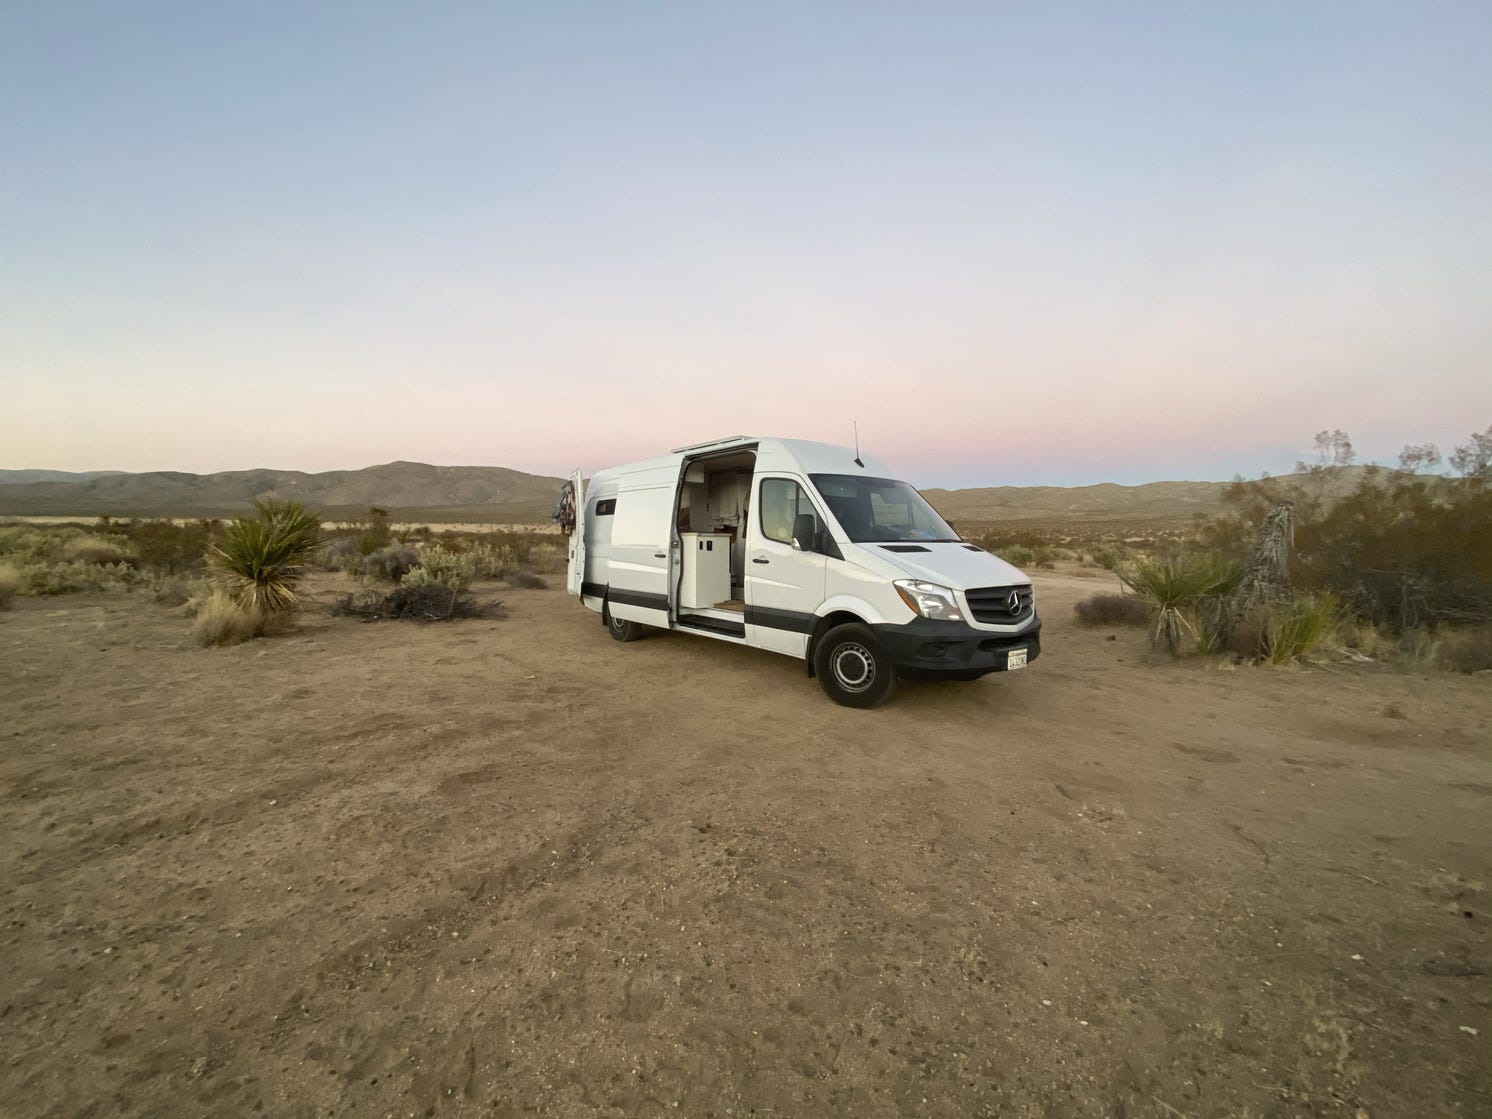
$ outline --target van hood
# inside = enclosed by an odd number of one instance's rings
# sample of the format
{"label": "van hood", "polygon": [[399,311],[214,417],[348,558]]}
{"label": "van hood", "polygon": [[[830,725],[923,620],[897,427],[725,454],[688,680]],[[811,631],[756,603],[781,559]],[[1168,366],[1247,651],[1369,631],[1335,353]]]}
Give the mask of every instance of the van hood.
{"label": "van hood", "polygon": [[890,550],[915,546],[910,544],[884,544],[865,542],[858,546],[905,572],[910,577],[959,590],[995,586],[1030,585],[1031,579],[1017,568],[983,549],[971,550],[970,546],[960,542],[934,543],[914,545],[927,550],[912,551]]}

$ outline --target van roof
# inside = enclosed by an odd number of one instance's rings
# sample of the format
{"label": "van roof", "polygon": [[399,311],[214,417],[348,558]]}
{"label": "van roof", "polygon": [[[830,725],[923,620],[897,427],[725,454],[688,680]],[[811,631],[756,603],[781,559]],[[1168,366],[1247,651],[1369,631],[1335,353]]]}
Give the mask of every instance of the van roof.
{"label": "van roof", "polygon": [[893,477],[882,462],[868,453],[862,452],[859,457],[864,466],[855,463],[856,454],[853,448],[832,444],[805,440],[770,438],[743,435],[707,441],[676,448],[666,455],[643,461],[615,465],[596,471],[596,479],[606,475],[675,470],[683,459],[694,455],[728,451],[736,447],[753,447],[758,457],[758,469],[811,473],[863,473],[873,477]]}

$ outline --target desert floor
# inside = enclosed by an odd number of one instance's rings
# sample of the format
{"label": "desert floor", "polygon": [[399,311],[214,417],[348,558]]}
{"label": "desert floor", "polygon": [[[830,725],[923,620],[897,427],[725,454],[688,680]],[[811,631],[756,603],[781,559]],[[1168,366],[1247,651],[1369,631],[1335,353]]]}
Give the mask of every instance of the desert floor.
{"label": "desert floor", "polygon": [[1492,968],[1486,884],[1492,859],[1492,688],[1487,677],[1412,676],[1364,666],[1264,669],[1152,656],[1139,632],[1075,629],[1071,604],[1105,583],[1069,572],[1037,578],[1046,652],[1030,669],[969,684],[905,685],[889,706],[868,713],[836,708],[792,660],[675,634],[622,645],[563,593],[480,588],[505,603],[506,618],[441,624],[357,623],[313,607],[293,634],[226,649],[196,649],[183,616],[138,594],[21,601],[0,623],[0,1115],[11,1116],[615,1115],[746,1116],[1464,1116],[1492,1114]]}

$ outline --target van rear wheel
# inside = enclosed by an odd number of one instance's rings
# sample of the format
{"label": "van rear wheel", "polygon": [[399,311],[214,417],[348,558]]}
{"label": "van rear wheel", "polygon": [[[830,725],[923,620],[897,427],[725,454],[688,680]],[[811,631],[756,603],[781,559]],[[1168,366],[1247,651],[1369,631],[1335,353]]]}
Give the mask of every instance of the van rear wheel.
{"label": "van rear wheel", "polygon": [[644,628],[642,624],[636,622],[616,618],[610,611],[608,603],[605,614],[605,620],[608,631],[613,639],[622,642],[629,642],[638,640],[643,636]]}
{"label": "van rear wheel", "polygon": [[896,680],[891,662],[885,647],[870,627],[859,623],[848,623],[833,628],[818,642],[814,652],[815,675],[826,695],[837,703],[854,708],[872,708],[894,693]]}

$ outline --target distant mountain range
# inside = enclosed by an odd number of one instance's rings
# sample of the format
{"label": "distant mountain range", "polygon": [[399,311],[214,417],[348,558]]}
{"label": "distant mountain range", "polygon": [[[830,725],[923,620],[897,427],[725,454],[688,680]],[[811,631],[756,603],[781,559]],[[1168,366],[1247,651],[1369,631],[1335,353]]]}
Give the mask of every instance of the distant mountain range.
{"label": "distant mountain range", "polygon": [[[301,500],[332,520],[363,515],[370,505],[385,507],[398,520],[420,522],[530,523],[546,521],[563,480],[498,467],[440,466],[410,462],[396,462],[362,469],[313,473],[264,469],[209,474],[93,472],[78,474],[44,470],[0,471],[0,515],[226,517],[246,511],[254,497],[268,493]],[[1026,521],[1172,521],[1219,512],[1227,483],[1166,481],[1133,486],[1106,484],[1075,487],[992,487],[923,491],[930,502],[955,523]],[[1344,488],[1355,482],[1359,468],[1349,468],[1331,484]]]}
{"label": "distant mountain range", "polygon": [[[499,467],[438,466],[409,462],[396,462],[362,469],[314,473],[267,469],[224,472],[204,475],[176,472],[74,474],[46,471],[0,471],[0,514],[18,515],[223,517],[243,513],[255,497],[269,493],[298,500],[332,517],[362,514],[372,505],[382,506],[401,517],[411,510],[422,514],[419,519],[506,521],[531,521],[548,515],[562,481]],[[15,475],[62,475],[15,482]],[[440,510],[440,517],[422,515]]]}
{"label": "distant mountain range", "polygon": [[34,469],[5,470],[0,468],[0,485],[21,483],[44,482],[61,482],[82,481],[102,476],[124,473],[119,471],[95,471],[73,472],[56,470]]}

